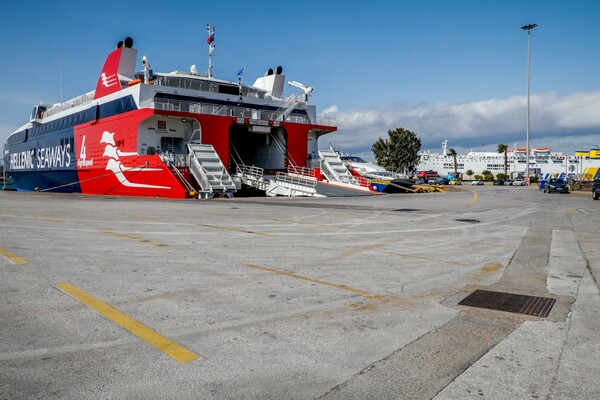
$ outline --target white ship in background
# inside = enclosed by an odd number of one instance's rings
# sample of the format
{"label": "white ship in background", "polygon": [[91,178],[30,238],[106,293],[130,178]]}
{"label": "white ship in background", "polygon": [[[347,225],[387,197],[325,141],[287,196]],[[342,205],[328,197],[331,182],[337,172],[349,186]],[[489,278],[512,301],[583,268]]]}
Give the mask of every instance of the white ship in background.
{"label": "white ship in background", "polygon": [[[529,176],[544,178],[563,175],[582,180],[593,180],[595,176],[599,175],[600,161],[600,149],[596,148],[588,151],[578,151],[573,155],[566,156],[560,152],[554,152],[548,147],[533,147],[529,154]],[[465,176],[468,170],[473,171],[474,175],[480,175],[486,170],[493,174],[504,173],[504,153],[477,151],[471,151],[467,154],[458,154],[456,159],[457,165],[457,172]],[[419,153],[419,162],[417,170],[436,170],[440,176],[445,176],[454,171],[454,158],[447,152],[447,139],[442,142],[442,153],[436,153],[425,151]],[[527,149],[515,147],[507,151],[508,166],[507,171],[511,177],[524,176],[527,162]]]}

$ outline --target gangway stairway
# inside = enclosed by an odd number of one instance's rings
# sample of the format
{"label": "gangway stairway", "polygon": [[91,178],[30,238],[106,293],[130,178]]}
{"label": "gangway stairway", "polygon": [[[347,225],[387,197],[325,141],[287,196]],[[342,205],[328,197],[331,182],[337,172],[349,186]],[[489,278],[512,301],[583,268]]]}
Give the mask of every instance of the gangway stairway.
{"label": "gangway stairway", "polygon": [[319,151],[319,156],[321,163],[321,171],[329,182],[355,185],[359,186],[359,183],[343,163],[338,154],[335,151],[330,150],[326,151]]}
{"label": "gangway stairway", "polygon": [[211,198],[217,195],[228,197],[232,197],[234,193],[237,189],[231,177],[225,168],[213,146],[208,144],[195,144],[189,143],[187,146],[189,150],[188,159],[188,163],[191,173],[198,182],[200,186],[199,197],[204,198]]}

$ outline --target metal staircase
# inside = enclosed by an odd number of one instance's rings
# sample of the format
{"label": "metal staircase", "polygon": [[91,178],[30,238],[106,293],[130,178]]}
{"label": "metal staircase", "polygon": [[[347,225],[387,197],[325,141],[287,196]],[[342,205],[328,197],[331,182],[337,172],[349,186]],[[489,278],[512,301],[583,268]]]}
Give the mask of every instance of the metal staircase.
{"label": "metal staircase", "polygon": [[296,95],[291,97],[290,97],[282,107],[276,110],[272,117],[274,121],[279,120],[285,120],[286,117],[289,116],[294,109],[300,102],[300,95]]}
{"label": "metal staircase", "polygon": [[359,182],[354,177],[343,163],[338,154],[332,150],[326,151],[319,151],[319,156],[321,163],[321,171],[330,183],[342,183],[360,186]]}
{"label": "metal staircase", "polygon": [[195,144],[189,143],[187,146],[189,150],[188,159],[189,168],[191,173],[198,182],[200,186],[199,197],[204,198],[212,198],[215,194],[227,197],[232,197],[237,188],[231,177],[225,168],[218,155],[211,144]]}

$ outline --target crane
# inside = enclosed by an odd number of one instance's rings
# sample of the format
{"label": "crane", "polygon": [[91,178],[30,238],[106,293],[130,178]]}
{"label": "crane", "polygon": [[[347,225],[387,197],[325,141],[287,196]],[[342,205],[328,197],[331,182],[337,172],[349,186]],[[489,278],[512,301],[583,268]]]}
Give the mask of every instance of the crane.
{"label": "crane", "polygon": [[290,81],[287,83],[291,86],[292,86],[296,87],[304,91],[304,98],[303,100],[305,103],[308,102],[308,97],[309,99],[310,94],[314,89],[313,87],[306,85],[296,81]]}

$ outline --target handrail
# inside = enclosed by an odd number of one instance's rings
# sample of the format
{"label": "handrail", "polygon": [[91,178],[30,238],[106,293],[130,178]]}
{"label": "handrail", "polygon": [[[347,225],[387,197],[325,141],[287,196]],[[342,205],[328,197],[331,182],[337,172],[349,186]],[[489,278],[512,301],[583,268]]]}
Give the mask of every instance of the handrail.
{"label": "handrail", "polygon": [[301,186],[312,188],[314,188],[317,186],[317,182],[316,178],[306,176],[302,176],[290,175],[286,173],[282,172],[276,172],[276,181]]}
{"label": "handrail", "polygon": [[264,170],[264,169],[260,167],[244,165],[245,164],[241,164],[237,166],[238,170],[238,173],[245,176],[250,176],[254,178],[259,180],[263,178]]}
{"label": "handrail", "polygon": [[211,186],[207,176],[207,172],[200,164],[193,153],[190,153],[189,158],[190,159],[189,166],[192,171],[196,173],[192,174],[198,179],[202,191],[211,191]]}
{"label": "handrail", "polygon": [[289,165],[288,168],[288,174],[315,178],[315,173],[314,169],[306,168],[293,165]]}
{"label": "handrail", "polygon": [[258,110],[251,108],[237,106],[217,105],[201,102],[174,99],[158,98],[144,99],[140,104],[140,108],[152,108],[158,110],[172,111],[176,108],[178,111],[200,114],[229,116],[237,118],[259,119],[267,121],[283,121],[304,124],[311,124],[315,123],[319,125],[335,126],[336,122],[335,118],[319,116],[312,122],[308,115],[296,115],[292,114],[288,115],[283,118],[277,115],[277,111],[262,110]]}

